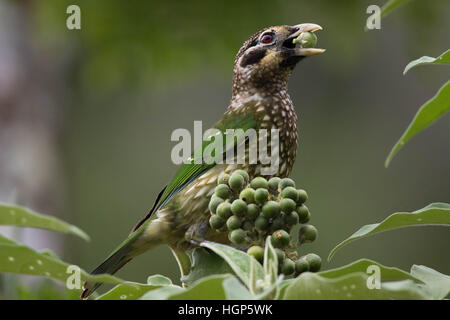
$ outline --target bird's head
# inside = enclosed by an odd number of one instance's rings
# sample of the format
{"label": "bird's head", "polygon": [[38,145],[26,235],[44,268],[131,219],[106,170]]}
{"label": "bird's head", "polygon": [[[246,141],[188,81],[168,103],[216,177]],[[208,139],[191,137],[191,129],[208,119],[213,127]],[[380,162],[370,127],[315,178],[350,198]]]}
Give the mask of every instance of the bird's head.
{"label": "bird's head", "polygon": [[325,49],[296,47],[293,41],[296,38],[303,32],[312,32],[323,29],[319,25],[310,23],[305,23],[292,26],[285,25],[266,28],[259,31],[249,38],[240,49],[235,58],[233,86],[233,96],[245,92],[252,94],[255,90],[269,93],[273,90],[280,90],[282,86],[286,86],[289,77],[293,69],[299,61],[306,57],[316,55],[325,51]]}

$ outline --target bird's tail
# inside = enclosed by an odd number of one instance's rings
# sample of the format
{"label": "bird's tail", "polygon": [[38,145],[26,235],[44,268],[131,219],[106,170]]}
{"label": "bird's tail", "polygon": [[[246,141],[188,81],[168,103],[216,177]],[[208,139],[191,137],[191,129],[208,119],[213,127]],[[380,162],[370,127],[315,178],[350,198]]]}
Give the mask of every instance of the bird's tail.
{"label": "bird's tail", "polygon": [[[110,255],[110,256],[91,272],[92,275],[108,273],[109,274],[113,274],[123,267],[127,263],[136,255],[134,243],[136,239],[136,235],[132,235],[119,245]],[[81,299],[86,299],[103,283],[85,282],[83,286],[83,290],[81,294]]]}

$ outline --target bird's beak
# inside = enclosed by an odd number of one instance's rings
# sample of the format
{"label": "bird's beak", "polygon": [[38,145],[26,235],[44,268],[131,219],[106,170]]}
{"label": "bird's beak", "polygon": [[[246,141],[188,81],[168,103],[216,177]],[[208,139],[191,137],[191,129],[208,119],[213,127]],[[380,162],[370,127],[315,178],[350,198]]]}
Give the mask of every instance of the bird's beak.
{"label": "bird's beak", "polygon": [[[285,42],[286,46],[292,46],[293,42],[292,41],[296,38],[303,32],[314,32],[318,30],[323,30],[323,28],[319,25],[311,23],[304,23],[293,26],[293,29],[297,31],[291,34]],[[325,52],[325,49],[315,48],[292,48],[294,56],[313,56]]]}

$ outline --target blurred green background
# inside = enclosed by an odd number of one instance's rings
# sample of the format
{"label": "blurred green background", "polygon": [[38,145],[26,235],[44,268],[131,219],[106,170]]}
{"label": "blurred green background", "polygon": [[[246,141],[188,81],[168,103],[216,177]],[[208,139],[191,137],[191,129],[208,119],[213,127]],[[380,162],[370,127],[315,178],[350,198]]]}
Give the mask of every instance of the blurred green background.
{"label": "blurred green background", "polygon": [[[170,160],[171,132],[177,128],[193,129],[193,120],[202,120],[205,128],[221,117],[230,99],[233,59],[241,44],[258,29],[271,25],[313,22],[325,27],[318,35],[319,46],[327,49],[326,54],[301,61],[290,80],[290,92],[299,116],[300,147],[292,177],[308,191],[313,224],[319,229],[319,240],[303,248],[304,252],[317,252],[324,259],[335,245],[363,225],[380,221],[393,212],[415,210],[437,201],[450,202],[450,120],[447,116],[407,144],[386,170],[383,165],[385,158],[420,106],[433,95],[449,77],[449,68],[432,66],[414,69],[403,77],[403,68],[410,61],[424,55],[437,56],[449,48],[450,6],[447,0],[413,1],[382,20],[381,30],[364,31],[367,5],[382,5],[386,1],[279,1],[206,1],[76,1],[72,0],[18,1],[1,0],[0,8],[0,99],[0,157],[0,200],[19,202],[41,212],[61,217],[85,230],[92,238],[90,244],[71,236],[51,235],[47,232],[9,231],[22,241],[37,248],[50,247],[66,260],[89,270],[97,265],[126,237],[133,226],[151,207],[156,195],[172,176],[176,168]],[[331,263],[324,262],[324,270],[364,257],[408,270],[412,264],[423,264],[450,274],[449,229],[441,227],[424,227],[398,230],[356,242],[339,251]],[[143,282],[149,274],[161,273],[179,282],[177,265],[168,248],[160,246],[134,260],[117,274],[124,279]],[[66,9],[71,3],[81,6],[81,30],[67,30]]]}

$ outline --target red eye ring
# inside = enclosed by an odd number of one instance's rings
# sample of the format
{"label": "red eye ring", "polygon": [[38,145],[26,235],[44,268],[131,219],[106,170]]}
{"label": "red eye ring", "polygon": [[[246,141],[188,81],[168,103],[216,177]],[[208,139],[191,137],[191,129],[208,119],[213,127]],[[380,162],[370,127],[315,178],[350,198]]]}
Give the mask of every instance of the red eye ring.
{"label": "red eye ring", "polygon": [[264,34],[261,38],[261,40],[260,38],[261,43],[268,44],[273,42],[273,35],[271,34]]}

